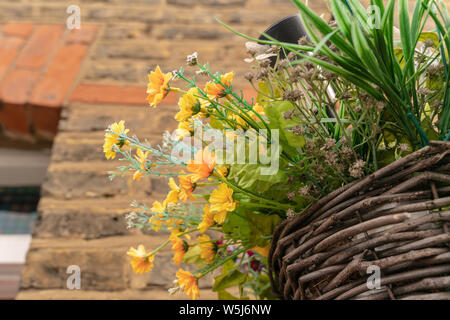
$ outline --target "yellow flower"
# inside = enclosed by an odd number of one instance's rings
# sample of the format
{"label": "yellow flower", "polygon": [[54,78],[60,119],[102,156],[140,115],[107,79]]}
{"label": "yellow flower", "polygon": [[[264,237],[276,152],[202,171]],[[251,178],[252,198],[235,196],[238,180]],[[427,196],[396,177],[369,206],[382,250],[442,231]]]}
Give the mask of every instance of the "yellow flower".
{"label": "yellow flower", "polygon": [[227,211],[223,210],[224,211],[216,212],[214,216],[214,221],[220,224],[223,224],[225,222],[227,215]]}
{"label": "yellow flower", "polygon": [[205,149],[200,151],[195,155],[194,160],[189,161],[187,165],[187,170],[193,173],[192,181],[195,182],[209,177],[214,169],[216,161],[216,157],[215,154],[210,152],[208,147],[205,147]]}
{"label": "yellow flower", "polygon": [[[264,108],[259,104],[257,103],[253,106],[253,110],[261,116],[265,116]],[[256,121],[260,121],[259,117],[252,112],[249,112],[252,114],[252,118]]]}
{"label": "yellow flower", "polygon": [[227,213],[228,212],[235,210],[236,204],[233,199],[232,195],[234,191],[224,183],[219,185],[218,189],[213,190],[209,199],[211,206],[210,210],[216,213],[214,219],[217,223],[221,224],[225,221]]}
{"label": "yellow flower", "polygon": [[[226,94],[226,88],[221,84],[214,83],[209,81],[206,85],[205,90],[209,99],[213,100],[217,98],[224,97]],[[224,85],[228,87],[231,86],[231,85],[234,75],[233,71],[224,75],[221,75],[221,81]]]}
{"label": "yellow flower", "polygon": [[198,297],[200,296],[200,294],[198,286],[198,281],[197,277],[193,276],[190,272],[179,269],[177,273],[176,274],[177,279],[178,277],[177,283],[185,292],[190,298],[194,300]]}
{"label": "yellow flower", "polygon": [[236,114],[232,113],[234,114],[231,114],[227,117],[231,120],[234,120],[236,123],[237,124],[244,128],[247,127],[247,123],[240,115]]}
{"label": "yellow flower", "polygon": [[[137,149],[137,154],[135,157],[137,161],[141,164],[140,167],[142,170],[146,171],[147,169],[145,165],[145,164],[147,161],[147,157],[149,153],[149,151],[147,151],[144,153],[141,149]],[[143,175],[145,173],[141,171],[136,171],[133,176],[133,179],[139,181]]]}
{"label": "yellow flower", "polygon": [[120,148],[124,145],[128,145],[129,141],[128,140],[124,140],[119,137],[119,134],[125,134],[129,132],[129,129],[125,129],[125,123],[122,119],[119,123],[114,123],[110,126],[111,130],[115,133],[105,133],[105,140],[103,146],[103,152],[105,153],[105,157],[108,159],[114,159],[117,153],[112,150],[113,145],[116,145],[120,147]]}
{"label": "yellow flower", "polygon": [[215,247],[208,235],[203,235],[198,237],[198,240],[200,248],[200,254],[201,258],[205,260],[207,264],[211,264],[214,259],[216,253],[215,252]]}
{"label": "yellow flower", "polygon": [[194,191],[195,187],[195,183],[193,180],[194,175],[191,174],[187,175],[183,174],[185,173],[184,171],[180,171],[181,175],[178,176],[180,189],[179,198],[181,200],[185,203],[188,199],[192,200],[196,199],[194,195],[191,193]]}
{"label": "yellow flower", "polygon": [[165,216],[163,214],[166,208],[166,206],[158,201],[154,201],[152,206],[151,211],[153,214],[151,218],[149,219],[149,223],[153,224],[152,229],[157,232],[159,231],[161,226],[164,222],[162,219]]}
{"label": "yellow flower", "polygon": [[169,181],[169,186],[171,189],[168,194],[166,198],[163,203],[163,207],[167,207],[168,204],[176,204],[178,201],[180,192],[180,188],[178,187],[173,178],[170,178]]}
{"label": "yellow flower", "polygon": [[187,121],[184,121],[179,123],[178,127],[175,132],[177,136],[176,139],[176,140],[180,140],[184,138],[185,137],[190,136],[193,130],[191,122]]}
{"label": "yellow flower", "polygon": [[158,103],[160,103],[169,92],[169,82],[172,78],[172,74],[171,72],[164,74],[161,71],[158,65],[155,70],[151,72],[148,76],[149,81],[147,89],[148,94],[147,99],[150,105],[156,107]]}
{"label": "yellow flower", "polygon": [[171,234],[169,238],[173,245],[172,246],[172,250],[174,251],[174,255],[173,260],[175,264],[179,266],[181,263],[185,253],[187,252],[188,248],[188,247],[187,243],[178,237],[177,234],[179,233],[177,229],[171,233]]}
{"label": "yellow flower", "polygon": [[192,116],[200,112],[202,108],[208,103],[203,99],[197,98],[200,94],[197,88],[193,88],[189,89],[189,91],[181,97],[178,103],[180,110],[175,116],[175,119],[180,122],[186,121],[188,119]]}
{"label": "yellow flower", "polygon": [[228,173],[229,166],[222,166],[217,168],[218,174],[222,177],[226,177]]}
{"label": "yellow flower", "polygon": [[131,247],[127,253],[127,255],[131,256],[133,258],[131,261],[131,265],[133,269],[134,273],[141,274],[145,272],[150,272],[154,265],[153,264],[154,257],[151,253],[147,253],[145,248],[143,245],[139,245],[137,250],[136,248]]}
{"label": "yellow flower", "polygon": [[205,205],[204,210],[203,208],[204,213],[202,221],[199,225],[199,230],[202,234],[203,233],[210,227],[215,224],[214,219],[215,213],[210,211],[210,207],[209,205]]}

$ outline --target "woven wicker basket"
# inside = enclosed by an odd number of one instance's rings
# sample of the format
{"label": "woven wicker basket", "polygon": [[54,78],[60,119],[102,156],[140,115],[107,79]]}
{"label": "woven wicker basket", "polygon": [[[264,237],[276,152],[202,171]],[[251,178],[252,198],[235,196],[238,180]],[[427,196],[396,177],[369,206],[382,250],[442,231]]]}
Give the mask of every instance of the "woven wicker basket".
{"label": "woven wicker basket", "polygon": [[[432,142],[428,146],[401,159],[360,180],[351,183],[331,193],[317,202],[301,215],[283,222],[275,231],[269,256],[269,266],[273,291],[281,299],[450,299],[450,237],[448,225],[450,218],[450,142]],[[368,266],[377,265],[381,273],[380,289],[369,289],[367,282],[372,273],[368,273]]]}

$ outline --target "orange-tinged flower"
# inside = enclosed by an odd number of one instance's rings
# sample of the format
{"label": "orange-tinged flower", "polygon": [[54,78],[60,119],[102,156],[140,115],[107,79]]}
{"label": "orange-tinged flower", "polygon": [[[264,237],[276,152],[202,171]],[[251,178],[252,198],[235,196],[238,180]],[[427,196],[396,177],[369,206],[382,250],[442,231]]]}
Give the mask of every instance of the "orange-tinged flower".
{"label": "orange-tinged flower", "polygon": [[193,173],[192,181],[195,182],[209,177],[214,169],[216,161],[216,157],[215,154],[210,152],[208,147],[204,147],[206,148],[200,151],[195,155],[194,160],[189,161],[187,165],[187,170]]}
{"label": "orange-tinged flower", "polygon": [[207,264],[211,264],[214,259],[216,253],[215,251],[215,247],[208,235],[202,235],[198,237],[198,240],[200,248],[200,254],[201,258],[205,260]]}
{"label": "orange-tinged flower", "polygon": [[121,148],[124,145],[128,145],[130,141],[119,138],[119,134],[127,134],[129,131],[129,129],[125,129],[125,123],[123,119],[118,123],[114,123],[110,125],[111,130],[115,133],[105,133],[105,138],[103,146],[103,150],[107,159],[114,159],[116,155],[116,152],[112,150],[113,145],[117,145]]}
{"label": "orange-tinged flower", "polygon": [[198,97],[200,94],[198,88],[194,87],[194,88],[189,89],[187,93],[182,96],[179,100],[178,104],[180,111],[175,115],[175,119],[180,122],[186,121],[188,119],[192,116],[199,113],[205,105],[209,103],[205,100]]}
{"label": "orange-tinged flower", "polygon": [[195,200],[196,199],[194,195],[192,194],[195,189],[195,182],[193,181],[194,175],[191,174],[187,175],[183,173],[185,173],[184,171],[180,171],[181,175],[178,176],[180,189],[179,198],[181,201],[185,202],[189,199],[191,200]]}
{"label": "orange-tinged flower", "polygon": [[169,92],[169,82],[173,76],[171,72],[163,74],[158,65],[155,70],[151,72],[148,76],[149,81],[147,89],[148,94],[147,99],[150,105],[151,106],[156,107],[158,103],[162,101]]}
{"label": "orange-tinged flower", "polygon": [[131,261],[131,265],[135,273],[140,274],[147,272],[150,272],[154,265],[153,264],[154,257],[151,253],[147,253],[145,248],[143,245],[139,245],[137,250],[136,248],[131,247],[127,253],[127,255],[131,256],[133,258]]}
{"label": "orange-tinged flower", "polygon": [[224,75],[221,75],[221,82],[224,84],[219,84],[212,82],[207,82],[205,90],[207,95],[209,99],[213,100],[217,98],[224,97],[226,94],[226,89],[223,85],[227,86],[225,87],[230,87],[234,76],[234,72],[231,72]]}
{"label": "orange-tinged flower", "polygon": [[174,255],[173,260],[175,264],[179,266],[181,263],[185,253],[187,252],[188,248],[188,247],[187,243],[178,237],[177,234],[179,233],[177,229],[171,233],[169,239],[173,245],[172,246],[172,250],[174,251]]}
{"label": "orange-tinged flower", "polygon": [[169,186],[171,189],[168,194],[166,198],[163,203],[163,207],[167,207],[168,204],[176,204],[178,201],[180,192],[180,188],[178,187],[173,178],[170,178],[169,181]]}
{"label": "orange-tinged flower", "polygon": [[211,204],[210,210],[216,213],[214,218],[217,223],[221,224],[225,221],[227,213],[228,212],[235,210],[236,206],[236,202],[234,201],[232,196],[234,191],[224,183],[219,185],[218,189],[213,190],[209,199],[209,203]]}
{"label": "orange-tinged flower", "polygon": [[205,205],[204,209],[203,207],[204,214],[202,218],[202,221],[199,225],[199,231],[202,233],[206,232],[206,231],[209,227],[213,226],[215,222],[214,219],[215,213],[210,211],[210,207],[209,205]]}
{"label": "orange-tinged flower", "polygon": [[[147,151],[144,153],[141,149],[137,149],[137,154],[135,157],[137,161],[141,164],[140,167],[142,170],[146,171],[147,169],[145,165],[147,161],[147,157],[149,153],[149,151]],[[145,173],[142,171],[136,171],[133,176],[133,179],[139,181],[143,175]]]}
{"label": "orange-tinged flower", "polygon": [[177,279],[177,283],[191,299],[195,300],[196,298],[200,296],[200,294],[198,286],[198,278],[193,275],[190,272],[179,269],[177,273],[176,274]]}

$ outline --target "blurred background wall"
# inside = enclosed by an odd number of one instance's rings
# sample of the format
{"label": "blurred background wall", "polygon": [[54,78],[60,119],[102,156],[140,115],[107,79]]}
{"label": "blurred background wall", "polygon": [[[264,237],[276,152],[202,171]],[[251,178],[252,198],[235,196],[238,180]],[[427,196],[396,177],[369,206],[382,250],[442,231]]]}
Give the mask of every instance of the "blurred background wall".
{"label": "blurred background wall", "polygon": [[[278,19],[297,12],[289,0],[102,0],[76,1],[54,0],[0,0],[0,299],[13,299],[20,285],[19,299],[99,299],[104,298],[165,299],[176,269],[171,260],[170,249],[161,254],[151,275],[133,275],[126,252],[129,247],[141,244],[151,248],[165,240],[168,235],[127,229],[123,215],[131,211],[130,204],[133,199],[150,205],[155,200],[161,200],[167,192],[167,181],[148,177],[134,184],[129,176],[109,181],[107,171],[115,169],[120,162],[105,160],[102,151],[104,129],[111,123],[123,119],[138,136],[159,143],[162,131],[175,129],[176,97],[170,97],[155,110],[147,107],[145,89],[148,72],[158,65],[167,72],[184,65],[186,56],[197,51],[202,62],[209,61],[213,71],[236,72],[235,85],[253,95],[243,76],[250,68],[243,60],[246,56],[244,40],[227,31],[215,21],[216,17],[240,31],[255,37]],[[80,6],[81,30],[69,30],[66,25],[67,8],[72,5]],[[81,273],[81,290],[68,290],[66,283],[69,276],[66,269],[71,265],[79,266]],[[319,12],[327,11],[323,1],[309,1],[310,5]],[[201,298],[215,298],[207,289],[211,284],[204,280]],[[190,75],[196,70],[187,69]]]}

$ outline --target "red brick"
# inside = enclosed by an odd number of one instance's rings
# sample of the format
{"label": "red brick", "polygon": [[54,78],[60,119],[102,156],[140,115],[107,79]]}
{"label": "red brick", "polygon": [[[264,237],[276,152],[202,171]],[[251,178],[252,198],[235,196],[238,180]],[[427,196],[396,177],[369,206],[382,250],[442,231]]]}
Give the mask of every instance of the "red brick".
{"label": "red brick", "polygon": [[31,108],[31,118],[32,126],[34,133],[41,137],[52,141],[57,133],[59,120],[60,118],[61,108],[50,107],[42,106],[35,106],[34,104]]}
{"label": "red brick", "polygon": [[15,58],[18,52],[24,41],[23,39],[11,37],[0,37],[0,80],[5,76],[8,69]]}
{"label": "red brick", "polygon": [[[104,85],[102,84],[81,84],[77,86],[69,100],[73,102],[95,103],[102,104],[112,104],[135,105],[147,106],[148,104],[146,100],[146,88],[141,87],[129,86]],[[171,93],[163,100],[161,104],[175,104],[177,101],[177,95]]]}
{"label": "red brick", "polygon": [[59,48],[55,57],[51,62],[43,77],[33,91],[29,102],[34,105],[43,106],[59,107],[62,106],[64,99],[71,88],[80,68],[88,47],[84,45],[64,45]]}
{"label": "red brick", "polygon": [[5,132],[9,135],[27,138],[31,137],[29,126],[28,116],[27,109],[25,105],[3,104],[0,107],[0,123]]}
{"label": "red brick", "polygon": [[28,101],[31,91],[36,83],[39,75],[38,71],[29,70],[25,69],[15,69],[9,72],[3,81],[0,86],[0,98],[4,103],[13,104],[24,104]]}
{"label": "red brick", "polygon": [[16,62],[16,67],[34,69],[38,69],[42,68],[53,54],[59,42],[63,32],[63,26],[51,25],[42,25],[37,27],[35,31],[21,52]]}
{"label": "red brick", "polygon": [[23,38],[28,38],[31,34],[35,25],[32,23],[13,23],[13,22],[5,25],[3,29],[3,33],[6,35],[11,36],[15,36]]}
{"label": "red brick", "polygon": [[84,44],[88,44],[92,43],[95,38],[98,28],[98,26],[94,25],[83,25],[85,24],[81,25],[81,29],[73,29],[69,34],[66,39],[66,43]]}

